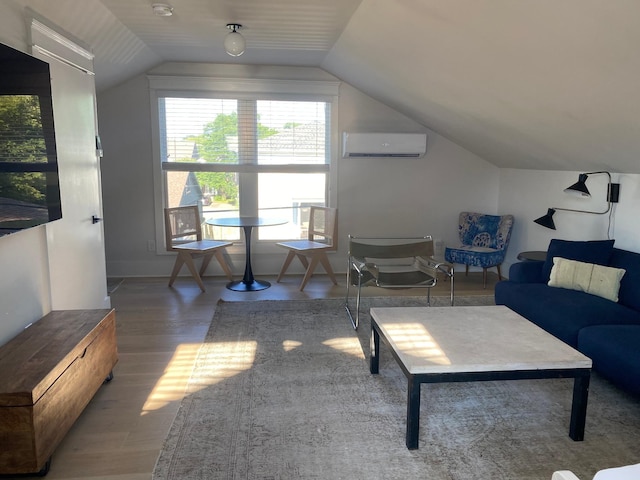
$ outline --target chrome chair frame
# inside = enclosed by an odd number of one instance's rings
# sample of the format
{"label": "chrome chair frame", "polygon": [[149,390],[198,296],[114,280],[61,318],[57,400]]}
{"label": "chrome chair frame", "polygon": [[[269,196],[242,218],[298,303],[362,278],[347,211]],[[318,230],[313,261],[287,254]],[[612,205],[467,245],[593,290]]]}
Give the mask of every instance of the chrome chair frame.
{"label": "chrome chair frame", "polygon": [[[417,237],[358,237],[349,235],[349,245],[346,286],[345,308],[354,329],[358,328],[360,319],[361,287],[371,285],[383,288],[427,288],[427,305],[430,305],[430,289],[436,285],[438,280],[438,274],[444,275],[450,282],[450,304],[454,305],[454,270],[451,264],[433,259],[433,240],[431,236]],[[355,318],[349,304],[351,286],[356,286],[357,290],[355,310]],[[395,263],[404,259],[405,263]],[[357,278],[351,278],[353,273]]]}

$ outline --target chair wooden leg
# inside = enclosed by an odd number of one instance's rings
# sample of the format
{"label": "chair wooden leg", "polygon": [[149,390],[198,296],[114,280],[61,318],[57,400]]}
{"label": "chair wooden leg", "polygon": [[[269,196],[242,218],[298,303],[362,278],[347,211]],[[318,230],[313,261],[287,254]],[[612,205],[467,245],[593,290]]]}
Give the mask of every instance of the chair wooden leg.
{"label": "chair wooden leg", "polygon": [[468,276],[469,270],[469,265],[467,265],[469,264],[465,265],[465,276]]}
{"label": "chair wooden leg", "polygon": [[230,281],[233,281],[233,275],[231,270],[226,260],[222,251],[220,250],[216,250],[214,254],[218,262],[222,268],[225,273],[227,277]]}
{"label": "chair wooden leg", "polygon": [[213,252],[204,255],[201,266],[199,272],[200,277],[204,276],[204,274],[214,254]]}
{"label": "chair wooden leg", "polygon": [[332,281],[334,285],[337,285],[338,283],[333,271],[330,263],[326,254],[323,253],[319,256],[320,262],[325,270]]}
{"label": "chair wooden leg", "polygon": [[313,255],[310,263],[308,262],[308,266],[299,289],[300,291],[304,291],[303,290],[310,279],[311,278],[316,267],[319,262],[319,258],[318,255]]}
{"label": "chair wooden leg", "polygon": [[309,263],[306,256],[302,254],[299,253],[296,255],[302,264],[305,269],[308,269],[309,267]]}
{"label": "chair wooden leg", "polygon": [[300,291],[303,291],[306,285],[311,278],[319,262],[321,264],[330,278],[334,285],[337,285],[338,283],[326,254],[323,252],[319,252],[311,256],[311,260],[308,264],[305,274],[300,287]]}
{"label": "chair wooden leg", "polygon": [[290,265],[293,259],[295,258],[296,254],[293,250],[289,250],[288,254],[283,264],[279,274],[276,280],[276,282],[280,282],[285,273]]}
{"label": "chair wooden leg", "polygon": [[497,265],[496,268],[497,266],[498,278],[499,276],[499,281],[502,281],[501,269],[501,265]]}
{"label": "chair wooden leg", "polygon": [[184,259],[183,258],[179,253],[176,258],[172,272],[169,281],[168,285],[170,288],[173,284],[181,268],[184,263]]}
{"label": "chair wooden leg", "polygon": [[486,287],[487,279],[487,268],[483,268],[483,289],[487,288]]}
{"label": "chair wooden leg", "polygon": [[202,291],[205,292],[206,290],[194,262],[192,255],[185,252],[181,252],[178,254],[183,256],[183,261],[187,266],[196,282]]}

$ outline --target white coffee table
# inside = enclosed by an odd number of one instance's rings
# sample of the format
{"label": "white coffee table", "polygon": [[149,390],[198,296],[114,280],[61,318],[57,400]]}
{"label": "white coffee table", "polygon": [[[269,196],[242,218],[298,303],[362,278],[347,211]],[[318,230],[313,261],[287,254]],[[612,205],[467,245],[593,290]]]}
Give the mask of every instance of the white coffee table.
{"label": "white coffee table", "polygon": [[484,306],[479,307],[412,307],[374,308],[370,309],[372,320],[370,370],[373,375],[379,372],[380,338],[386,343],[408,380],[406,444],[409,449],[418,449],[420,397],[420,384],[426,383],[555,378],[574,378],[573,399],[569,435],[575,441],[583,440],[592,360],[504,306]]}

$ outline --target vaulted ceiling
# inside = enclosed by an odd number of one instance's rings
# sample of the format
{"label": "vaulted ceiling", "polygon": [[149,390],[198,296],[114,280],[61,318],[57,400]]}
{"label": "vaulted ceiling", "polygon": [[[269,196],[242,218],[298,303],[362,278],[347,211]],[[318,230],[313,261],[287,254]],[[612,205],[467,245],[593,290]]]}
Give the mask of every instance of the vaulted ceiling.
{"label": "vaulted ceiling", "polygon": [[[97,89],[106,89],[164,62],[173,61],[312,66],[321,68],[500,167],[512,168],[640,173],[640,0],[162,0],[8,0],[9,4],[27,7],[65,30],[94,51]],[[247,42],[246,54],[230,58],[222,47],[227,23],[240,23]],[[168,3],[174,8],[172,17],[154,16],[151,3]]]}

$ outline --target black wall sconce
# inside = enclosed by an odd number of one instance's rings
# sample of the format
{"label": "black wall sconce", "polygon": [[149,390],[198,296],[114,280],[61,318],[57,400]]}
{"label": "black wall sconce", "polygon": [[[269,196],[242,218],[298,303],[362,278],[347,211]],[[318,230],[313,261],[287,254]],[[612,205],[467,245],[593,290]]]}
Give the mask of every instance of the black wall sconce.
{"label": "black wall sconce", "polygon": [[593,214],[607,214],[611,209],[613,203],[618,203],[619,199],[620,183],[612,183],[610,173],[605,171],[581,173],[577,182],[564,190],[565,192],[578,195],[585,197],[592,197],[586,185],[586,181],[590,175],[605,174],[608,176],[607,198],[607,209],[603,211],[592,211],[555,207],[547,209],[547,214],[533,221],[547,228],[555,230],[556,228],[553,218],[552,218],[557,210]]}

